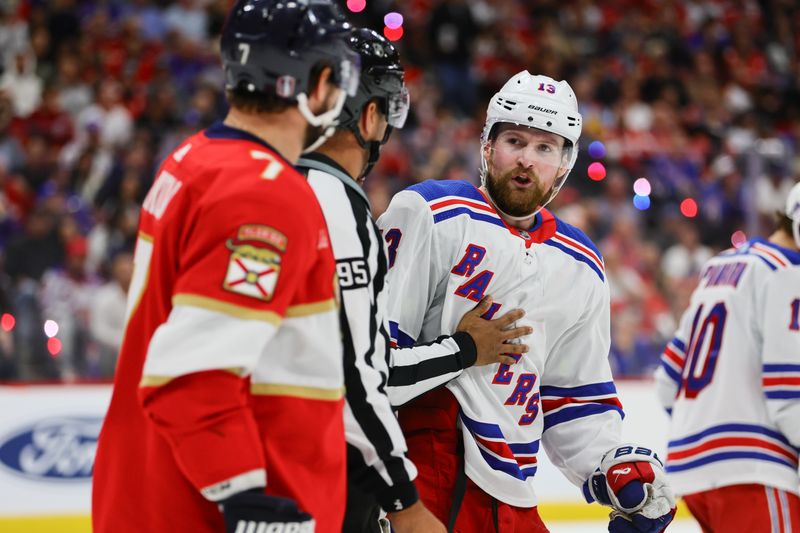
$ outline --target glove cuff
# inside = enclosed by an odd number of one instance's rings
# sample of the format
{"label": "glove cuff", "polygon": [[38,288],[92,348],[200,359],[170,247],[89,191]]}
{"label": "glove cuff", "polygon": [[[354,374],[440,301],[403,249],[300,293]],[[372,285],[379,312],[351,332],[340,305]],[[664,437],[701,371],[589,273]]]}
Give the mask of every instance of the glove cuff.
{"label": "glove cuff", "polygon": [[412,481],[408,481],[393,485],[377,494],[376,498],[382,509],[388,513],[393,512],[402,511],[415,503],[420,499],[416,487]]}

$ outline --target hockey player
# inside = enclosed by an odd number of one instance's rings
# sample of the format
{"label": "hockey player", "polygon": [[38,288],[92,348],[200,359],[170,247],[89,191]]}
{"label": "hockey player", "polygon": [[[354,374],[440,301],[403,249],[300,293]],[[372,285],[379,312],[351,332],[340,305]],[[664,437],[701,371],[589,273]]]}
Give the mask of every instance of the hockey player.
{"label": "hockey player", "polygon": [[340,533],[344,511],[346,460],[344,436],[342,351],[334,288],[335,265],[322,212],[307,181],[293,167],[302,150],[320,139],[320,131],[330,128],[340,111],[348,90],[353,95],[358,84],[358,57],[345,44],[352,29],[331,1],[283,2],[276,0],[238,0],[223,29],[221,47],[230,111],[223,121],[185,140],[162,164],[143,205],[127,314],[127,323],[111,402],[98,444],[93,491],[93,526],[96,533],[280,531]]}
{"label": "hockey player", "polygon": [[706,533],[732,532],[765,533],[800,531],[800,479],[798,475],[798,450],[800,446],[800,303],[800,183],[790,191],[784,212],[779,214],[777,230],[767,239],[753,238],[738,248],[725,251],[708,261],[675,336],[662,354],[662,363],[656,374],[659,397],[671,416],[666,468],[670,481]]}
{"label": "hockey player", "polygon": [[527,313],[517,324],[531,326],[534,333],[523,338],[531,350],[514,363],[469,368],[453,381],[401,409],[399,416],[408,443],[410,459],[420,468],[417,483],[423,501],[453,532],[547,532],[538,514],[534,482],[540,445],[571,482],[583,487],[585,497],[612,506],[610,531],[662,531],[674,515],[674,501],[657,457],[647,448],[620,443],[622,413],[607,359],[609,348],[609,294],[600,253],[584,234],[555,217],[543,207],[558,193],[576,159],[581,122],[574,93],[566,82],[522,72],[512,77],[490,101],[481,141],[481,189],[463,181],[425,181],[397,194],[378,223],[387,242],[392,267],[388,277],[390,317],[397,342],[428,340],[454,330],[459,316],[490,292],[494,299],[489,316],[503,308],[520,307]]}
{"label": "hockey player", "polygon": [[383,241],[371,216],[368,199],[359,186],[378,159],[380,148],[388,139],[393,129],[403,127],[409,106],[409,96],[403,80],[404,73],[396,50],[390,42],[372,30],[359,28],[351,37],[350,45],[361,57],[361,77],[357,95],[347,98],[335,134],[318,150],[301,158],[297,167],[305,173],[320,202],[328,225],[342,293],[341,314],[345,345],[346,427],[348,446],[348,505],[343,532],[364,533],[378,531],[379,505],[394,515],[392,526],[399,533],[414,531],[424,533],[445,532],[444,527],[419,501],[413,482],[417,470],[405,456],[405,441],[389,400],[402,403],[455,377],[467,366],[514,360],[500,352],[522,353],[526,348],[520,344],[503,344],[507,340],[526,333],[526,327],[507,332],[503,329],[521,316],[520,309],[489,322],[479,316],[491,306],[488,298],[463,318],[456,333],[421,346],[390,351],[388,328],[383,322],[385,314],[385,280],[387,265]]}

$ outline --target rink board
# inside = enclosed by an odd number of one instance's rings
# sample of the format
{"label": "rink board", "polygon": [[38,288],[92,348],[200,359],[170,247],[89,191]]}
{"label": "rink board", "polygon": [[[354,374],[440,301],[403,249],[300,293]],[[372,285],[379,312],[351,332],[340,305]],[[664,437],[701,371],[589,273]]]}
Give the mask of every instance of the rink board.
{"label": "rink board", "polygon": [[[91,496],[91,469],[98,432],[110,397],[110,385],[30,385],[26,386],[0,386],[0,531],[32,533],[57,530],[66,533],[90,531],[89,519]],[[624,440],[653,446],[662,456],[665,449],[667,417],[657,404],[652,383],[648,381],[624,381],[617,384],[626,414]],[[546,521],[583,520],[603,520],[608,511],[596,505],[585,505],[578,489],[573,486],[542,455],[536,477],[540,491],[540,511]]]}

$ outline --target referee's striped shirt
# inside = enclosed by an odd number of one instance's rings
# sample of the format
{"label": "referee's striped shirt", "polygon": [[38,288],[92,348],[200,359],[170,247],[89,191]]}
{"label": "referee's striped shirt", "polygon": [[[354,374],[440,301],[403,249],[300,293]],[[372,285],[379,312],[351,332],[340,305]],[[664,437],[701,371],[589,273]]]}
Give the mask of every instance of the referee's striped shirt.
{"label": "referee's striped shirt", "polygon": [[475,362],[476,352],[474,343],[468,334],[460,332],[423,345],[399,349],[390,348],[390,340],[385,321],[386,299],[385,283],[387,263],[383,239],[371,215],[368,199],[356,182],[334,160],[314,152],[299,159],[298,169],[305,174],[321,205],[327,224],[336,261],[341,295],[341,317],[346,393],[345,427],[349,450],[348,459],[349,477],[361,490],[375,495],[378,502],[386,512],[402,510],[418,500],[418,496],[412,480],[416,477],[416,467],[407,459],[405,440],[392,408],[391,398],[397,406],[449,381]]}

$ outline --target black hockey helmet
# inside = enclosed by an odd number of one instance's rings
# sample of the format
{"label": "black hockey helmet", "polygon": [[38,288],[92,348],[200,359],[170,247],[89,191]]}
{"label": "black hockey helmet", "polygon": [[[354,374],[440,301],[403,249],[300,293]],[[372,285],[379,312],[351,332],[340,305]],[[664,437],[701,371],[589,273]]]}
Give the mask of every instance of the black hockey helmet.
{"label": "black hockey helmet", "polygon": [[248,92],[274,94],[281,98],[297,102],[306,119],[314,126],[329,126],[334,122],[341,109],[338,104],[333,117],[330,111],[318,116],[313,116],[307,108],[307,96],[313,71],[320,65],[330,66],[333,70],[331,81],[349,95],[356,95],[359,77],[359,56],[347,45],[353,28],[332,0],[237,0],[228,17],[222,32],[221,45],[222,61],[228,89],[243,89]]}
{"label": "black hockey helmet", "polygon": [[[362,147],[369,147],[370,153],[368,165],[363,175],[367,174],[377,161],[379,154],[379,147],[387,142],[394,128],[402,128],[406,120],[410,103],[409,94],[404,82],[404,69],[400,62],[398,53],[393,44],[376,32],[367,28],[359,28],[353,31],[349,41],[349,47],[360,55],[361,75],[357,93],[347,98],[339,120],[339,127],[351,130]],[[366,104],[375,100],[379,109],[387,118],[388,126],[382,141],[365,141],[359,131],[358,122]]]}

